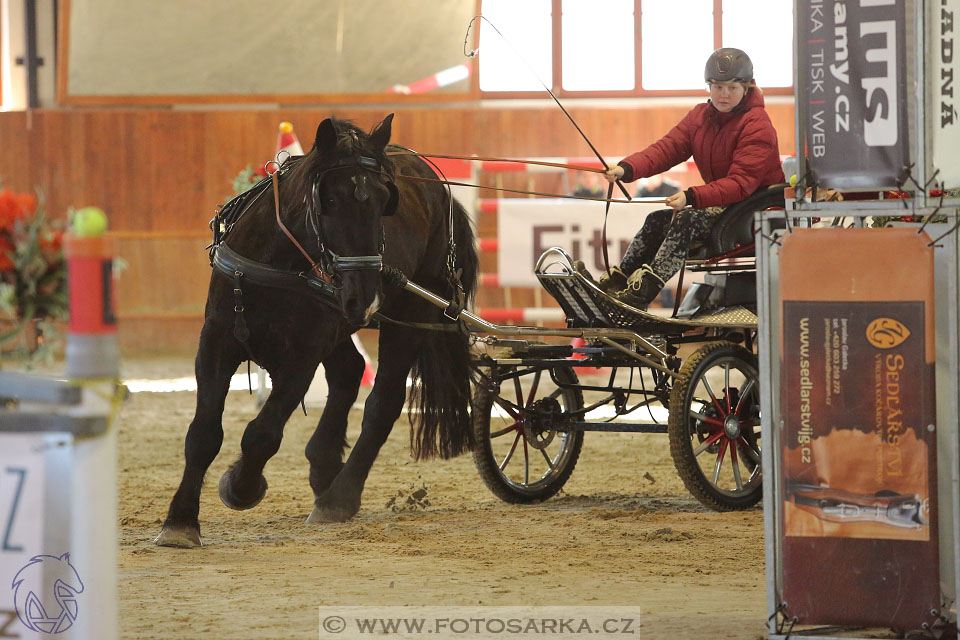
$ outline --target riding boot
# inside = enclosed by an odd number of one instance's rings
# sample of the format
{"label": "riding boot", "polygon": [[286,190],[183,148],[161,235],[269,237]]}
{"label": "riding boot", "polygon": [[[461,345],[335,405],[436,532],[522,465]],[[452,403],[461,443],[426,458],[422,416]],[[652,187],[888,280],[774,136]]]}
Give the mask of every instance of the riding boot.
{"label": "riding boot", "polygon": [[606,293],[610,294],[622,290],[627,286],[628,278],[626,274],[618,267],[612,267],[601,276],[597,286]]}
{"label": "riding boot", "polygon": [[617,300],[634,308],[645,311],[649,305],[661,290],[665,283],[652,270],[647,264],[629,276],[626,288],[614,295]]}
{"label": "riding boot", "polygon": [[594,279],[592,275],[587,269],[583,261],[577,260],[572,265],[575,271],[606,293],[610,293],[624,288],[627,284],[627,277],[619,267],[612,267],[601,275],[598,281]]}

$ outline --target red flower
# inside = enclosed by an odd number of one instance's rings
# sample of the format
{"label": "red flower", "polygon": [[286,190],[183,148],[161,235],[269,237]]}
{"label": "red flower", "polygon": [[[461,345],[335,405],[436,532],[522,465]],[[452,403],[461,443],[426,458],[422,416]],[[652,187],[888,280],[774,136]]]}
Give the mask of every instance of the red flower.
{"label": "red flower", "polygon": [[25,193],[16,193],[9,189],[0,190],[0,231],[12,231],[16,220],[25,219],[35,213],[37,206],[37,202],[36,197],[31,194]]}
{"label": "red flower", "polygon": [[14,265],[10,256],[9,253],[13,251],[14,247],[12,242],[6,235],[0,234],[0,272],[10,271],[13,269]]}

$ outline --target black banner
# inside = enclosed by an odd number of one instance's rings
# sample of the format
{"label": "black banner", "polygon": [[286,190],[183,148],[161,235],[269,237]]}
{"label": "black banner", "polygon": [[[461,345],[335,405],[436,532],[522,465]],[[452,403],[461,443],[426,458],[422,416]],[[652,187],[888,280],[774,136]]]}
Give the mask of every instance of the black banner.
{"label": "black banner", "polygon": [[805,106],[806,118],[801,123],[808,165],[816,182],[823,187],[842,189],[895,187],[909,161],[907,103],[907,81],[905,0],[798,0],[798,58],[797,106]]}

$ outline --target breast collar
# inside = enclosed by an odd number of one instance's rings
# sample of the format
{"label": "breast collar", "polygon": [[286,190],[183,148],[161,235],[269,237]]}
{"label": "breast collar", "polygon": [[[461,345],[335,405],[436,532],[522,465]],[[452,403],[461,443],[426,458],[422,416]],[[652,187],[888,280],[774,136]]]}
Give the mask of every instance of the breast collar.
{"label": "breast collar", "polygon": [[308,295],[336,309],[340,307],[337,289],[334,285],[311,273],[279,269],[244,257],[234,251],[226,243],[222,242],[213,248],[211,266],[233,282],[247,282],[262,286],[282,289]]}

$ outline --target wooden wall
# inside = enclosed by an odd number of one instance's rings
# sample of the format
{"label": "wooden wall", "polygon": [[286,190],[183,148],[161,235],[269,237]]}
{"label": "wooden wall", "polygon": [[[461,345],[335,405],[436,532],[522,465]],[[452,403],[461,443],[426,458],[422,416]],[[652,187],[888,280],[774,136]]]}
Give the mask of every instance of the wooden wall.
{"label": "wooden wall", "polygon": [[[61,216],[69,206],[98,205],[110,216],[111,231],[118,239],[118,255],[129,265],[118,282],[117,294],[121,344],[128,351],[192,351],[196,346],[209,276],[206,246],[210,236],[207,226],[215,206],[231,194],[232,179],[246,164],[260,164],[274,156],[278,122],[291,121],[304,148],[310,148],[317,124],[332,111],[315,109],[246,110],[82,109],[0,113],[0,183],[21,191],[38,187],[46,193],[49,213]],[[393,140],[421,152],[519,157],[591,156],[589,148],[555,106],[502,108],[483,105],[457,108],[398,108]],[[599,151],[615,160],[652,142],[680,119],[691,105],[650,102],[628,107],[567,107]],[[793,105],[786,102],[767,106],[779,134],[782,153],[794,153]],[[341,109],[333,113],[369,128],[385,115],[385,111]],[[483,291],[477,306],[502,306],[502,291]],[[478,223],[482,236],[495,234],[495,221],[481,219]],[[527,307],[536,295],[525,293],[509,303]],[[483,257],[482,270],[492,271],[496,256]]]}

